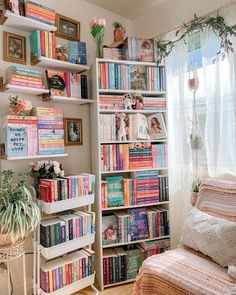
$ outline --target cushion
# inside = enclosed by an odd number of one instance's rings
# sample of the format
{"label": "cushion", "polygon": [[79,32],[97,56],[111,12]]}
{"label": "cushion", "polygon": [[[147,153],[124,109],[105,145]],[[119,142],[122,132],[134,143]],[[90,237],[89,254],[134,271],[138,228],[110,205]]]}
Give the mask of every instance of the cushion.
{"label": "cushion", "polygon": [[202,212],[196,208],[193,208],[189,213],[186,219],[184,226],[181,242],[185,245],[210,257],[216,262],[220,265],[224,267],[231,266],[229,274],[232,273],[232,266],[236,266],[236,222],[232,222],[218,217],[212,216],[206,213]]}

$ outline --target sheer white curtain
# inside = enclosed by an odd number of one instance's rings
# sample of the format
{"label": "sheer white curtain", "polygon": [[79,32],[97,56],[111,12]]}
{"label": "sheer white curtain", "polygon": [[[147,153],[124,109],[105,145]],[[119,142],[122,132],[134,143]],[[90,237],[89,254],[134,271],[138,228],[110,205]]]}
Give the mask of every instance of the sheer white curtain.
{"label": "sheer white curtain", "polygon": [[[201,65],[198,66],[199,88],[196,95],[200,121],[205,145],[201,153],[201,163],[204,163],[205,170],[205,174],[212,176],[219,176],[225,174],[230,174],[236,176],[236,86],[235,82],[236,72],[236,62],[235,53],[229,55],[222,61],[218,60],[214,63],[212,62],[219,47],[219,40],[215,34],[210,30],[205,30],[200,36],[201,47],[200,52]],[[172,241],[172,247],[177,246],[182,232],[182,227],[187,213],[190,208],[190,200],[192,177],[192,158],[195,154],[190,149],[188,141],[191,126],[192,106],[193,99],[191,93],[188,88],[189,69],[188,65],[190,57],[188,52],[188,48],[184,42],[178,42],[166,60],[167,78],[168,108],[169,156],[170,207],[170,221]],[[225,19],[229,23],[236,22],[236,4],[232,4],[218,11]],[[164,36],[164,39],[171,40],[176,39],[175,30]],[[234,43],[236,42],[231,38]]]}

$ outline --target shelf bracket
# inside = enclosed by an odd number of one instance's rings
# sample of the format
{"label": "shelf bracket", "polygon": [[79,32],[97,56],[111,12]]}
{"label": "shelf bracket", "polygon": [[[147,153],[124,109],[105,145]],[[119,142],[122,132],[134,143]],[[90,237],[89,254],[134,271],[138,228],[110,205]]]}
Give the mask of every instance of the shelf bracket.
{"label": "shelf bracket", "polygon": [[7,158],[5,151],[5,144],[2,143],[0,146],[0,158],[6,160]]}
{"label": "shelf bracket", "polygon": [[31,53],[31,65],[36,65],[41,61],[37,58],[39,57]]}
{"label": "shelf bracket", "polygon": [[47,102],[52,100],[51,95],[50,93],[43,93],[42,96],[42,100],[43,102]]}
{"label": "shelf bracket", "polygon": [[0,14],[0,25],[3,25],[7,19],[7,17],[5,16],[3,11],[1,9]]}

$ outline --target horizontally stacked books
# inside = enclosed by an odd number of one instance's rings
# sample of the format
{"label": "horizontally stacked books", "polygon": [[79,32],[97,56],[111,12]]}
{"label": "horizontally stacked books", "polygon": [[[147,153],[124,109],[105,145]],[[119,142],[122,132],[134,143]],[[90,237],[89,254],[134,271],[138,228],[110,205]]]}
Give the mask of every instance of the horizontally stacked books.
{"label": "horizontally stacked books", "polygon": [[5,83],[7,84],[25,87],[29,87],[41,89],[45,89],[45,85],[43,85],[43,77],[42,72],[37,70],[33,70],[28,68],[16,66],[11,66],[5,70]]}
{"label": "horizontally stacked books", "polygon": [[83,173],[79,175],[74,175],[51,179],[40,179],[39,194],[39,198],[44,201],[49,203],[54,202],[86,196],[95,193],[95,175]]}
{"label": "horizontally stacked books", "polygon": [[159,169],[162,168],[166,169],[168,164],[167,149],[167,144],[157,144],[145,143],[139,142],[141,143],[125,144],[105,144],[101,146],[101,156],[100,160],[101,170],[104,172],[108,172],[124,170],[149,169],[155,168]]}
{"label": "horizontally stacked books", "polygon": [[169,235],[169,217],[168,210],[161,208],[154,207],[147,209],[143,208],[139,208],[120,211],[114,214],[110,215],[104,215],[102,218],[103,245],[106,245],[120,243],[128,243],[132,241],[150,239],[167,236]]}
{"label": "horizontally stacked books", "polygon": [[40,286],[43,291],[47,293],[51,293],[85,278],[92,275],[94,272],[94,265],[95,255],[94,251],[88,248],[86,248],[75,252],[67,254],[62,257],[47,261],[42,264],[40,270]]}
{"label": "horizontally stacked books", "polygon": [[[52,26],[55,26],[55,21],[56,15],[55,10],[52,9],[39,4],[35,3],[31,1],[25,1],[25,16],[32,19],[45,23]],[[20,1],[18,2],[22,2],[24,1]]]}
{"label": "horizontally stacked books", "polygon": [[104,283],[105,287],[107,285],[118,283],[123,281],[135,279],[138,273],[140,267],[143,261],[148,257],[153,255],[162,253],[170,249],[170,239],[162,239],[162,240],[142,242],[137,245],[133,246],[129,246],[129,249],[119,247],[112,249],[103,249],[103,263]]}
{"label": "horizontally stacked books", "polygon": [[84,212],[80,211],[74,211],[74,213],[57,215],[57,217],[48,219],[46,220],[42,220],[40,226],[40,242],[42,246],[47,248],[73,240],[82,237],[95,233],[95,213],[87,211]]}
{"label": "horizontally stacked books", "polygon": [[105,180],[102,180],[101,185],[101,204],[102,208],[116,207],[123,206],[130,206],[150,204],[154,204],[160,202],[169,201],[168,179],[167,176],[159,175],[157,170],[152,170],[150,171],[139,171],[131,173],[131,177],[127,178],[122,176],[105,177]]}
{"label": "horizontally stacked books", "polygon": [[165,68],[163,67],[158,67],[139,65],[130,65],[114,63],[102,62],[99,65],[99,89],[122,90],[130,90],[153,91],[166,91]]}

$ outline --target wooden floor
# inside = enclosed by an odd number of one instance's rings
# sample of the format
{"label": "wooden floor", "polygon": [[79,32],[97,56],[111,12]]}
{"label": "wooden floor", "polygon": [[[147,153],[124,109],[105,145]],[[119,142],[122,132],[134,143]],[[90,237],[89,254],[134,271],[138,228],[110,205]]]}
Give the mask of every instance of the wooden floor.
{"label": "wooden floor", "polygon": [[[124,284],[124,285],[111,288],[108,288],[103,291],[100,292],[100,295],[134,295],[133,288],[133,283],[131,284]],[[79,292],[74,293],[73,295],[94,295],[96,294],[94,290],[93,292],[93,289],[89,287]]]}

